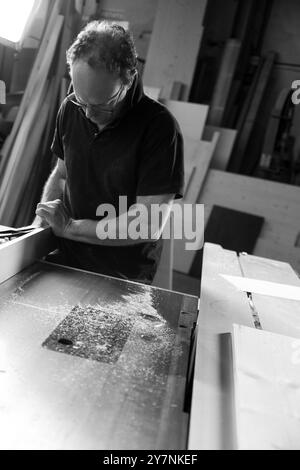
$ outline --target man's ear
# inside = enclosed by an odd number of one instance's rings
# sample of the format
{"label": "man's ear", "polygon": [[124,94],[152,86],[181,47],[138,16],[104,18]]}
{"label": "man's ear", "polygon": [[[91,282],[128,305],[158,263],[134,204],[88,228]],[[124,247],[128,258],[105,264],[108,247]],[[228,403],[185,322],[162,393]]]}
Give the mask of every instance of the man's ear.
{"label": "man's ear", "polygon": [[130,82],[128,86],[130,89],[131,87],[132,86],[136,76],[137,76],[138,72],[136,68],[135,70],[132,74],[131,79],[130,77]]}

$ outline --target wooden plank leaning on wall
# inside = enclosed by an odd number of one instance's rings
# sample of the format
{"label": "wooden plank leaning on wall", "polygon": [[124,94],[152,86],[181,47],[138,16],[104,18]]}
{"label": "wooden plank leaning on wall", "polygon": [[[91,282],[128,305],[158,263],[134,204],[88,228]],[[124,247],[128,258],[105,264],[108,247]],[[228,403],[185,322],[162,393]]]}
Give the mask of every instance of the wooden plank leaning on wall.
{"label": "wooden plank leaning on wall", "polygon": [[[22,103],[20,108],[11,134],[5,142],[3,152],[3,161],[6,161],[6,166],[4,167],[0,189],[0,212],[1,222],[8,225],[11,225],[14,214],[17,208],[12,205],[10,199],[10,195],[11,191],[15,192],[16,190],[23,181],[23,175],[19,173],[19,167],[20,161],[24,160],[24,150],[28,144],[27,137],[35,126],[35,122],[47,95],[47,77],[55,50],[64,19],[62,15],[58,15],[53,26],[53,30],[49,31],[50,36],[43,41],[47,43],[44,56],[39,65],[38,77],[30,79],[23,98],[26,96],[27,90],[35,86],[32,90],[31,101],[25,109],[22,116],[23,120],[17,129],[15,127],[20,118]],[[27,158],[31,159],[33,156],[30,151]],[[15,139],[11,143],[11,136],[13,134]],[[52,101],[48,98],[48,105]],[[29,143],[36,145],[36,142]],[[40,132],[39,139],[42,136]]]}
{"label": "wooden plank leaning on wall", "polygon": [[184,92],[181,97],[182,101],[187,101],[192,82],[203,30],[202,23],[203,25],[204,15],[206,10],[207,0],[187,0],[183,2],[179,0],[159,0],[153,31],[144,73],[144,84],[148,86],[162,88],[161,97],[165,99],[169,99],[172,93],[172,89],[174,81],[182,83],[184,87]]}
{"label": "wooden plank leaning on wall", "polygon": [[208,123],[215,126],[222,126],[227,102],[229,96],[241,49],[241,41],[234,39],[229,39],[226,44],[218,77],[213,96],[209,114]]}
{"label": "wooden plank leaning on wall", "polygon": [[[182,212],[184,204],[191,204],[195,206],[197,202],[199,194],[204,183],[217,145],[220,134],[215,132],[212,141],[198,141],[194,153],[187,159],[189,153],[186,148],[185,155],[185,170],[188,178],[183,199],[179,203],[182,207]],[[196,251],[194,250],[186,250],[185,245],[189,240],[185,238],[185,229],[181,240],[175,239],[174,242],[174,270],[187,274],[188,274],[192,266]],[[196,228],[199,236],[200,231],[204,234],[204,219],[203,224],[198,220],[199,225]],[[191,227],[193,224],[194,212],[190,214],[191,219],[189,221]],[[186,139],[185,140],[185,146],[187,147],[193,143]],[[186,214],[185,215],[185,222],[187,221]]]}

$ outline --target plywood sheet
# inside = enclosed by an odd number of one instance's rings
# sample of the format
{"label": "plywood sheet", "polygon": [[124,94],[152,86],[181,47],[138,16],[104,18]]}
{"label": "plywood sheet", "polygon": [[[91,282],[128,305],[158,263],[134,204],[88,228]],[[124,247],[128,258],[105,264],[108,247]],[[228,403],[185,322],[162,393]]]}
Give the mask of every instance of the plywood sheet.
{"label": "plywood sheet", "polygon": [[205,105],[197,104],[185,102],[170,100],[162,100],[162,103],[166,106],[176,119],[178,122],[184,137],[189,139],[200,140],[202,137],[208,113],[209,106]]}
{"label": "plywood sheet", "polygon": [[158,101],[159,97],[160,97],[161,89],[156,87],[154,87],[144,86],[144,92],[147,96],[156,101]]}
{"label": "plywood sheet", "polygon": [[[193,144],[188,146],[190,153],[185,153],[186,171],[188,178],[183,200],[180,202],[185,223],[188,227],[192,227],[197,233],[199,241],[197,246],[196,242],[193,249],[187,249],[186,244],[192,242],[185,233],[186,227],[184,227],[182,239],[174,239],[174,270],[188,274],[191,269],[196,252],[203,247],[204,239],[204,207],[196,208],[198,196],[205,181],[210,164],[214,154],[219,137],[219,133],[215,133],[211,142],[203,141],[192,141],[191,143],[197,143],[195,148]],[[193,210],[189,213],[183,209],[185,204],[191,204]],[[198,214],[196,219],[196,209]]]}
{"label": "plywood sheet", "polygon": [[299,438],[300,432],[300,404],[299,400],[300,380],[299,373],[300,353],[300,342],[294,338],[248,328],[240,326],[235,326],[233,336],[234,377],[235,391],[235,404],[237,428],[237,437],[238,449],[247,450],[300,450]]}
{"label": "plywood sheet", "polygon": [[157,8],[156,16],[144,72],[144,83],[148,86],[162,88],[162,98],[169,99],[171,96],[173,83],[176,81],[183,83],[185,90],[183,99],[187,100],[192,82],[197,59],[203,32],[202,26],[207,3],[207,0],[187,0],[183,2],[179,0],[159,0]]}
{"label": "plywood sheet", "polygon": [[220,136],[211,164],[211,168],[217,170],[221,170],[225,171],[229,162],[237,135],[237,130],[213,126],[205,126],[203,136],[203,140],[211,140],[215,132],[219,132]]}

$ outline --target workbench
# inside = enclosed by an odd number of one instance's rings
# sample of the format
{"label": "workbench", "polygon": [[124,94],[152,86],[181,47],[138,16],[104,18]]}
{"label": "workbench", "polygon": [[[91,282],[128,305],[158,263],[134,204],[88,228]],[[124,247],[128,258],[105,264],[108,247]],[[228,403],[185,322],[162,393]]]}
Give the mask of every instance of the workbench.
{"label": "workbench", "polygon": [[197,318],[198,298],[194,297],[35,260],[45,256],[52,246],[49,229],[41,229],[0,247],[0,391],[0,448],[8,449],[186,449],[188,436],[190,381],[191,373],[190,350],[192,334]]}

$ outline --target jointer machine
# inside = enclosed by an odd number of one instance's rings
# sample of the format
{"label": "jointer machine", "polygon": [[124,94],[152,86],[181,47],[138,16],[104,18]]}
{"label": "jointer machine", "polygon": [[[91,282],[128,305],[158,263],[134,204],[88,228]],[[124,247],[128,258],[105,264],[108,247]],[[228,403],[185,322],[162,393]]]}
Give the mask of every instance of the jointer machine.
{"label": "jointer machine", "polygon": [[300,407],[297,393],[300,388],[298,351],[300,336],[300,278],[288,263],[228,251],[217,245],[205,244],[204,249],[200,298],[47,263],[42,259],[56,247],[50,229],[36,229],[0,246],[0,449],[75,449],[134,450],[271,449],[300,448],[300,420]]}

